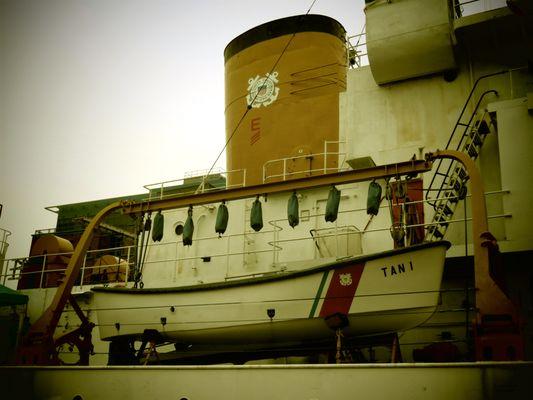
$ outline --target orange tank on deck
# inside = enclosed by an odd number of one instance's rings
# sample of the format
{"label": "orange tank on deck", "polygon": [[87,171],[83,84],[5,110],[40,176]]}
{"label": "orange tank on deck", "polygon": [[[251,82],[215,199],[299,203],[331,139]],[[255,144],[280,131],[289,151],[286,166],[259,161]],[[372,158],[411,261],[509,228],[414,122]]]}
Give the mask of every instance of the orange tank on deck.
{"label": "orange tank on deck", "polygon": [[48,234],[40,237],[34,242],[30,251],[30,257],[23,267],[23,274],[18,282],[18,289],[23,289],[57,287],[64,276],[64,271],[67,266],[74,248],[70,241],[52,234]]}

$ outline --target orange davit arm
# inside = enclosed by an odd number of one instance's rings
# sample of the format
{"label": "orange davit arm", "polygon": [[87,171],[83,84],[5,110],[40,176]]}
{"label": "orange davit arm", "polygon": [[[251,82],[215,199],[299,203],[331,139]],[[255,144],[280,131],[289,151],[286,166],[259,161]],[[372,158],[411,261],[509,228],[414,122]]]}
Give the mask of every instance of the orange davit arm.
{"label": "orange davit arm", "polygon": [[473,160],[465,152],[446,150],[426,154],[426,160],[433,160],[445,158],[457,160],[464,165],[470,180],[472,222],[474,257],[475,293],[477,314],[474,324],[475,357],[477,361],[509,361],[524,359],[524,341],[522,329],[522,322],[517,308],[491,275],[491,267],[499,263],[500,255],[495,237],[489,232],[484,190],[481,175]]}
{"label": "orange davit arm", "polygon": [[470,182],[472,223],[474,255],[476,298],[476,307],[481,314],[504,314],[509,313],[514,310],[514,306],[507,297],[490,276],[490,242],[495,242],[495,240],[489,232],[487,216],[485,196],[481,175],[473,160],[465,153],[458,151],[453,151],[449,150],[443,151],[438,151],[426,154],[426,158],[432,160],[445,158],[450,159],[454,159],[462,163],[468,174]]}
{"label": "orange davit arm", "polygon": [[[71,300],[73,307],[82,321],[82,329],[79,335],[84,337],[90,336],[92,325],[87,325],[88,321],[82,317],[81,311],[71,296],[72,289],[81,269],[85,255],[91,242],[95,229],[108,214],[122,207],[123,202],[119,201],[109,205],[96,214],[84,231],[77,245],[65,271],[65,277],[57,289],[51,304],[30,328],[18,349],[17,364],[42,365],[54,365],[59,364],[56,347],[63,342],[60,338],[54,341],[53,336],[67,301]],[[83,355],[79,360],[88,359],[88,355]],[[79,348],[80,352],[84,350]]]}

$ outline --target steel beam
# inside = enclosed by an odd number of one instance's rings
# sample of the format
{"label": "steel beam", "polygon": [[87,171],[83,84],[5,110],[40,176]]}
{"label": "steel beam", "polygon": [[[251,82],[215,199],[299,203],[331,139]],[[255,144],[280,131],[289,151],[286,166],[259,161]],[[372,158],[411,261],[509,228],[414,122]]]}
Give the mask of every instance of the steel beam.
{"label": "steel beam", "polygon": [[192,206],[216,203],[278,193],[312,189],[334,185],[338,185],[407,175],[414,175],[431,170],[432,162],[425,160],[413,160],[409,161],[361,169],[330,174],[326,174],[258,185],[214,191],[182,196],[175,196],[162,199],[146,201],[138,203],[132,202],[124,204],[122,211],[126,214],[169,210]]}

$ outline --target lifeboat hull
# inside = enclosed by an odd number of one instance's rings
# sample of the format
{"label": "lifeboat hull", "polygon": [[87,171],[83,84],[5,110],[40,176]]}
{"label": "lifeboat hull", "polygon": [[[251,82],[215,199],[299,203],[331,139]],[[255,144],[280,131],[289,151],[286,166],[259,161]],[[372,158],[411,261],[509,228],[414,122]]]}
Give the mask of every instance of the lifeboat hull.
{"label": "lifeboat hull", "polygon": [[105,340],[127,336],[140,338],[146,330],[155,330],[168,340],[182,343],[219,345],[244,344],[300,343],[331,337],[331,318],[341,318],[344,335],[351,336],[375,335],[408,330],[421,324],[429,318],[437,307],[446,250],[450,243],[442,241],[430,243],[359,257],[349,258],[307,269],[248,279],[184,287],[140,289],[120,288],[93,288],[100,337]]}

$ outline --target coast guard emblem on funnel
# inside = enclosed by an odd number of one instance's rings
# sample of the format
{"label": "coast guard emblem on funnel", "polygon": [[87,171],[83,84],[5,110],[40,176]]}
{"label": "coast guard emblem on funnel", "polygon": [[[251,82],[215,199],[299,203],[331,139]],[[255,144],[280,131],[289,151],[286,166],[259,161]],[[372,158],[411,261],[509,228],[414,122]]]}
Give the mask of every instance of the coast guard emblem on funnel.
{"label": "coast guard emblem on funnel", "polygon": [[350,286],[352,283],[352,277],[350,273],[345,273],[347,274],[340,274],[339,279],[341,285],[344,286]]}
{"label": "coast guard emblem on funnel", "polygon": [[276,71],[271,74],[267,73],[262,78],[258,75],[254,78],[249,79],[248,93],[246,97],[247,105],[257,109],[262,105],[266,107],[272,103],[277,99],[279,92],[279,88],[275,86],[278,82],[277,78],[278,74]]}

